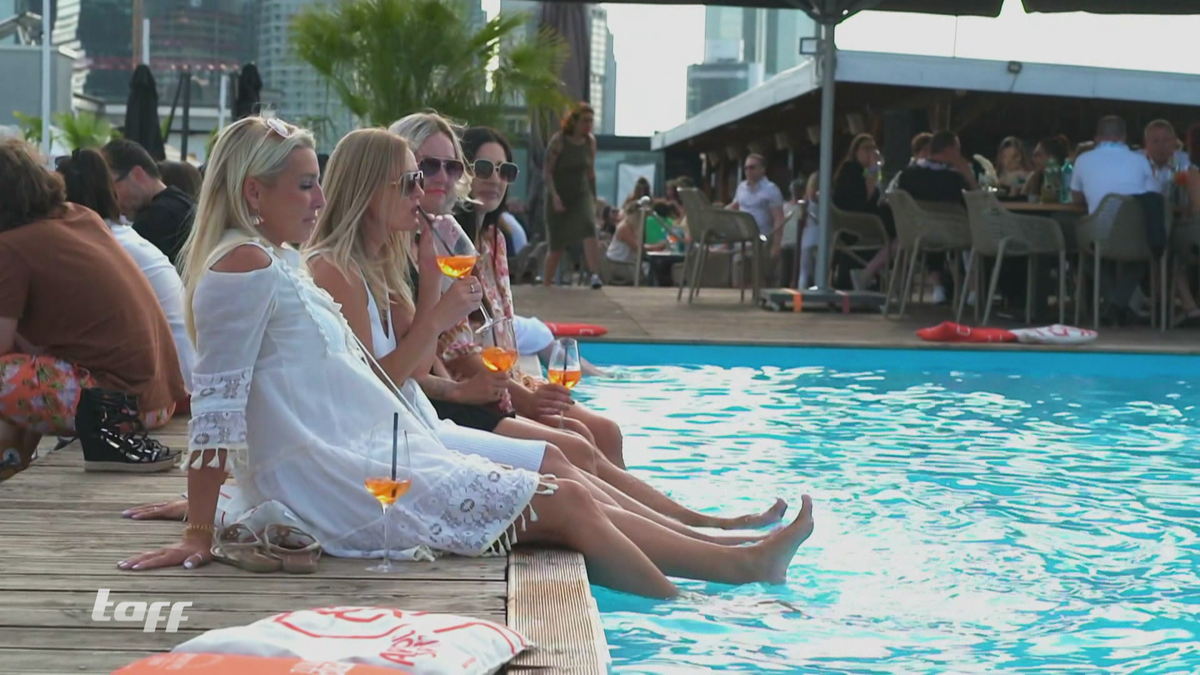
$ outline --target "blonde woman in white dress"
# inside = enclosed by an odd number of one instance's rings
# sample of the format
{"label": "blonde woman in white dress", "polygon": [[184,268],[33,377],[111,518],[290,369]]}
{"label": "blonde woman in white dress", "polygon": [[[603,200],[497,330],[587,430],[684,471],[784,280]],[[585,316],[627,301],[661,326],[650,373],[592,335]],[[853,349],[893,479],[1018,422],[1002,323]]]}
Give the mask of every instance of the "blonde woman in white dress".
{"label": "blonde woman in white dress", "polygon": [[[387,465],[391,446],[391,420],[396,413],[411,443],[412,489],[389,510],[391,539],[395,547],[474,556],[505,552],[518,542],[564,546],[582,552],[595,583],[650,597],[674,597],[679,591],[663,573],[730,583],[785,580],[787,565],[812,529],[810,499],[795,522],[759,544],[735,548],[700,542],[666,530],[638,516],[596,502],[582,484],[500,465],[447,449],[428,426],[375,375],[335,302],[313,283],[291,242],[308,240],[324,202],[312,135],[289,124],[253,117],[238,121],[221,132],[209,163],[193,229],[183,253],[187,317],[198,350],[187,455],[189,520],[180,542],[121,561],[119,569],[142,570],[171,566],[196,567],[211,561],[218,493],[230,473],[250,503],[278,502],[295,514],[329,555],[352,557],[382,556],[384,524],[378,505],[361,484],[368,457]],[[409,170],[390,177],[402,194],[411,195],[420,175]]]}

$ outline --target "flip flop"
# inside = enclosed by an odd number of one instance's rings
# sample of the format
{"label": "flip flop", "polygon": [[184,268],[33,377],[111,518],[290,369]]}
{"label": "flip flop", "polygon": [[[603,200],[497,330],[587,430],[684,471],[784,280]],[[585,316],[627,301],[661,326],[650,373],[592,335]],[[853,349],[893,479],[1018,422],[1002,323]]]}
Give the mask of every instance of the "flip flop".
{"label": "flip flop", "polygon": [[281,560],[268,554],[265,549],[265,544],[251,529],[241,524],[235,524],[218,530],[212,551],[215,560],[252,572],[259,573],[273,572],[281,569],[282,564]]}
{"label": "flip flop", "polygon": [[264,531],[263,537],[267,552],[280,560],[284,571],[293,574],[310,574],[316,571],[318,561],[322,553],[322,549],[318,541],[310,535],[295,527],[279,524],[271,524]]}

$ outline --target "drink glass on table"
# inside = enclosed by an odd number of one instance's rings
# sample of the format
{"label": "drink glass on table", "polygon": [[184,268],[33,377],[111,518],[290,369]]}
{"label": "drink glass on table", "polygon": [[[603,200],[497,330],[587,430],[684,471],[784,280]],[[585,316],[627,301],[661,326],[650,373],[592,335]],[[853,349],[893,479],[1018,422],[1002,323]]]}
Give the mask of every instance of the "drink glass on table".
{"label": "drink glass on table", "polygon": [[[422,209],[420,210],[428,225],[424,233],[433,235],[437,263],[443,274],[454,279],[461,279],[471,274],[479,259],[479,254],[470,238],[454,219],[447,217],[435,219]],[[478,334],[489,328],[495,322],[481,302],[480,311],[484,319],[483,324],[475,330]]]}
{"label": "drink glass on table", "polygon": [[396,569],[390,562],[389,532],[390,528],[389,510],[394,503],[410,489],[412,480],[412,474],[407,431],[403,431],[403,439],[398,429],[399,416],[397,412],[393,418],[392,441],[392,451],[390,459],[379,454],[368,454],[364,460],[364,484],[367,490],[382,506],[384,517],[384,557],[381,563],[368,567],[367,571],[389,573]]}
{"label": "drink glass on table", "polygon": [[[572,338],[560,338],[554,343],[547,370],[549,382],[572,389],[580,382],[582,375],[577,341]],[[564,424],[563,415],[560,411],[560,429]]]}

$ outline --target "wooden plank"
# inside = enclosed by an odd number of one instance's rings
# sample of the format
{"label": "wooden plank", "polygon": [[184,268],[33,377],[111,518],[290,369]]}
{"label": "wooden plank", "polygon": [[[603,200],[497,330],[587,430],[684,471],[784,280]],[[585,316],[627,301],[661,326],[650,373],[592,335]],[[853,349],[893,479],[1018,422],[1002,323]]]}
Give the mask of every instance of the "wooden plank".
{"label": "wooden plank", "polygon": [[[507,583],[494,581],[452,585],[408,582],[366,591],[352,599],[356,605],[394,607],[415,611],[420,610],[454,613],[473,616],[478,612],[477,605],[482,600],[494,604],[493,599],[507,599]],[[223,612],[268,614],[295,609],[342,605],[348,601],[345,595],[309,593],[295,588],[292,593],[251,594],[228,591],[208,591],[180,601],[191,601],[199,613],[218,607]],[[0,626],[17,625],[57,625],[34,621],[24,621],[27,612],[33,609],[81,614],[89,618],[96,599],[96,591],[62,591],[26,590],[22,591],[6,591],[0,599]],[[109,600],[135,600],[131,595],[112,593]]]}
{"label": "wooden plank", "polygon": [[115,650],[111,651],[85,650],[64,651],[26,648],[0,648],[0,675],[75,675],[79,673],[102,673],[109,674],[117,669],[151,655],[156,652],[149,650]]}
{"label": "wooden plank", "polygon": [[[468,558],[448,558],[433,562],[400,562],[398,571],[389,575],[379,575],[364,569],[375,561],[346,559],[321,558],[317,575],[304,575],[302,579],[346,579],[381,583],[399,581],[505,581],[504,560],[482,562]],[[127,556],[138,548],[127,548],[117,551],[105,551],[97,553],[89,548],[89,561],[69,564],[70,576],[92,578],[97,577],[136,578],[229,579],[292,579],[291,583],[303,583],[288,574],[257,574],[227,565],[216,563],[192,570],[176,567],[134,572],[121,570],[115,566],[123,554]],[[41,553],[24,552],[19,555],[0,556],[0,567],[6,570],[17,570],[31,578],[62,577],[64,572],[63,562],[70,559],[69,555],[56,558],[44,558]],[[4,588],[4,582],[0,578],[0,588]]]}
{"label": "wooden plank", "polygon": [[[378,576],[373,579],[308,575],[267,574],[219,577],[196,574],[131,573],[109,576],[33,574],[7,570],[8,574],[0,576],[0,593],[15,591],[75,591],[95,593],[98,588],[109,588],[113,594],[133,594],[179,595],[178,600],[188,600],[187,596],[234,591],[252,595],[290,595],[298,593],[339,595],[347,599],[342,604],[354,604],[358,593],[379,592],[386,588],[400,592],[409,591],[437,580],[429,579],[406,579]],[[495,583],[502,583],[503,579],[488,581],[478,579],[446,580],[441,583],[470,595],[475,585]]]}
{"label": "wooden plank", "polygon": [[547,669],[551,672],[565,672],[601,675],[608,672],[610,660],[599,614],[592,596],[583,557],[578,553],[559,550],[528,550],[519,549],[510,553],[508,610],[509,626],[537,644],[538,648],[520,654],[509,667],[512,672]]}

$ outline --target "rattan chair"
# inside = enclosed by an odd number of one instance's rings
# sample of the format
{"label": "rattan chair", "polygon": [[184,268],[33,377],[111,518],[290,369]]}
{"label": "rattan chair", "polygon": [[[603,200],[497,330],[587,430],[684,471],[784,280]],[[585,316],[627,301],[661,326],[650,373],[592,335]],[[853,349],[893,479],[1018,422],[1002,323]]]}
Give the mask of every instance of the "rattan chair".
{"label": "rattan chair", "polygon": [[[888,285],[884,311],[885,316],[889,316],[893,293],[899,293],[899,316],[903,316],[911,293],[914,276],[918,269],[923,269],[925,256],[929,253],[942,254],[969,250],[971,246],[970,228],[965,210],[958,204],[918,202],[906,191],[898,189],[888,192],[888,202],[892,209],[896,224],[898,247],[896,258],[893,262],[892,277]],[[950,267],[956,294],[963,290],[958,277],[958,266],[955,261]],[[898,276],[906,264],[907,268],[901,284]]]}
{"label": "rattan chair", "polygon": [[[677,301],[682,299],[684,285],[690,283],[689,304],[699,292],[699,284],[709,252],[709,246],[720,244],[740,246],[743,260],[746,260],[746,246],[751,245],[753,287],[752,300],[757,301],[760,295],[762,262],[767,252],[766,238],[759,232],[758,225],[752,215],[744,212],[713,207],[699,190],[694,188],[683,188],[678,191],[688,222],[692,241],[686,250]],[[744,283],[741,290],[741,301],[746,300]]]}

